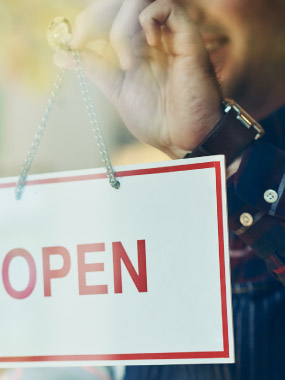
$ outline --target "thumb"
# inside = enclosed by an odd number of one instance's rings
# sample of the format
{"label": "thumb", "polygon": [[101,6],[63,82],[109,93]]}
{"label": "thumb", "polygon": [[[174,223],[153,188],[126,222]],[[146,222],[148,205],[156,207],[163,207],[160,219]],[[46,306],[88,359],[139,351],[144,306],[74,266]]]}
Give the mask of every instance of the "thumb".
{"label": "thumb", "polygon": [[101,1],[96,1],[90,6],[80,13],[77,17],[75,21],[75,27],[73,33],[73,38],[71,44],[72,49],[76,49],[79,50],[85,48],[89,42],[99,39],[105,38],[109,35],[111,27],[116,16],[124,0],[99,0]]}
{"label": "thumb", "polygon": [[[112,63],[107,61],[97,53],[89,49],[85,49],[80,54],[83,70],[86,75],[94,84],[98,86],[111,103],[115,104],[119,96],[124,77],[123,72],[117,66]],[[56,66],[70,70],[76,71],[76,66],[71,52],[59,50],[54,53],[54,62]]]}

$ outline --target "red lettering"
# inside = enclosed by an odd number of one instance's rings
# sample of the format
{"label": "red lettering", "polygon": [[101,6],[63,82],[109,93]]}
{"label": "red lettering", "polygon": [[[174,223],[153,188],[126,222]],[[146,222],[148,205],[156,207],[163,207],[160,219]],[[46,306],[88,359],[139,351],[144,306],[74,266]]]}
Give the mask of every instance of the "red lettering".
{"label": "red lettering", "polygon": [[[43,265],[44,287],[44,296],[46,297],[51,296],[51,279],[58,278],[63,278],[69,273],[71,265],[71,261],[69,253],[67,249],[59,246],[60,247],[46,247],[42,249],[43,259]],[[51,270],[50,265],[50,255],[60,255],[63,260],[63,265],[61,269]]]}
{"label": "red lettering", "polygon": [[[2,270],[3,283],[8,294],[12,297],[16,299],[24,299],[28,297],[33,291],[35,287],[36,281],[36,267],[33,259],[30,253],[24,249],[18,248],[19,249],[14,249],[9,252],[6,256],[3,263]],[[26,261],[28,263],[30,276],[29,281],[27,286],[25,290],[19,291],[15,290],[11,285],[9,277],[9,267],[11,262],[13,258],[18,256],[23,257]]]}
{"label": "red lettering", "polygon": [[104,271],[104,263],[92,263],[86,264],[85,259],[85,253],[90,252],[101,252],[105,251],[105,243],[96,243],[92,244],[77,245],[78,267],[79,295],[102,294],[108,294],[108,285],[86,285],[86,272],[100,272]]}
{"label": "red lettering", "polygon": [[146,261],[145,240],[137,240],[138,256],[138,274],[135,270],[121,242],[112,242],[113,252],[113,257],[114,279],[114,289],[115,293],[122,293],[122,283],[121,264],[121,260],[124,262],[125,266],[129,273],[133,281],[139,292],[147,292],[147,280],[146,265]]}

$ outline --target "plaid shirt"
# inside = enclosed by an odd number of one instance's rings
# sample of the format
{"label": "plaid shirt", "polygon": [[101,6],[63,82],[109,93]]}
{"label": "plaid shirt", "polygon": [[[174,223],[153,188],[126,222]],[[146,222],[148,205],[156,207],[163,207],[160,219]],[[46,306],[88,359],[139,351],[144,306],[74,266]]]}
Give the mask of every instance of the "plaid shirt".
{"label": "plaid shirt", "polygon": [[[234,293],[242,292],[249,286],[261,289],[269,285],[276,286],[277,282],[271,274],[285,285],[285,155],[285,106],[260,122],[266,132],[263,138],[248,148],[244,154],[237,172],[228,179],[228,204],[230,235],[231,262],[233,289]],[[253,218],[253,223],[248,227],[244,227],[239,220],[242,213],[249,213]],[[278,194],[278,198],[273,204],[266,201],[263,194],[269,189],[274,191]]]}

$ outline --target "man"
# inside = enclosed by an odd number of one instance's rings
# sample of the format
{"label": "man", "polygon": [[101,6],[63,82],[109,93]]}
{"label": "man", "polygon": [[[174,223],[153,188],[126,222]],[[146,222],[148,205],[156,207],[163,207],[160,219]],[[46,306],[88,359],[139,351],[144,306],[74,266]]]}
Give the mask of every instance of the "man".
{"label": "man", "polygon": [[[285,4],[283,0],[166,0],[102,0],[96,2],[79,16],[77,20],[72,47],[81,51],[86,74],[105,94],[115,106],[129,130],[139,139],[162,150],[174,158],[199,155],[225,153],[228,166],[228,194],[231,241],[234,322],[236,350],[236,365],[159,366],[127,367],[125,380],[228,379],[281,379],[285,374],[284,322],[285,314],[285,264],[285,173],[285,111],[284,107],[285,87],[285,35],[284,18]],[[243,126],[237,116],[238,105],[222,102],[229,97],[241,105],[254,118],[260,120],[266,134],[260,139],[262,132],[257,124],[253,127],[242,109]],[[55,56],[56,65],[74,69],[71,54],[60,50]],[[107,43],[96,52],[88,42],[104,39]]]}

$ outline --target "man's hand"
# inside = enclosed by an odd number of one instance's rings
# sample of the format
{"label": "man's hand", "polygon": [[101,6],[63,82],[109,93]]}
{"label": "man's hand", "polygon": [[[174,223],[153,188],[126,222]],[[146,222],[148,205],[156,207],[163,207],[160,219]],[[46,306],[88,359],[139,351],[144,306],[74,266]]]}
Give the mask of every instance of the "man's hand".
{"label": "man's hand", "polygon": [[[140,140],[160,149],[173,157],[182,157],[185,153],[194,149],[211,130],[221,117],[221,93],[202,38],[198,29],[189,17],[186,10],[177,0],[101,0],[96,2],[78,16],[74,32],[72,47],[80,50],[86,74],[105,94],[117,109],[128,129]],[[87,47],[89,42],[104,39],[111,46],[115,59],[110,59],[110,53],[106,54],[107,48],[99,54]],[[74,70],[71,53],[58,51],[55,56],[55,64]]]}

